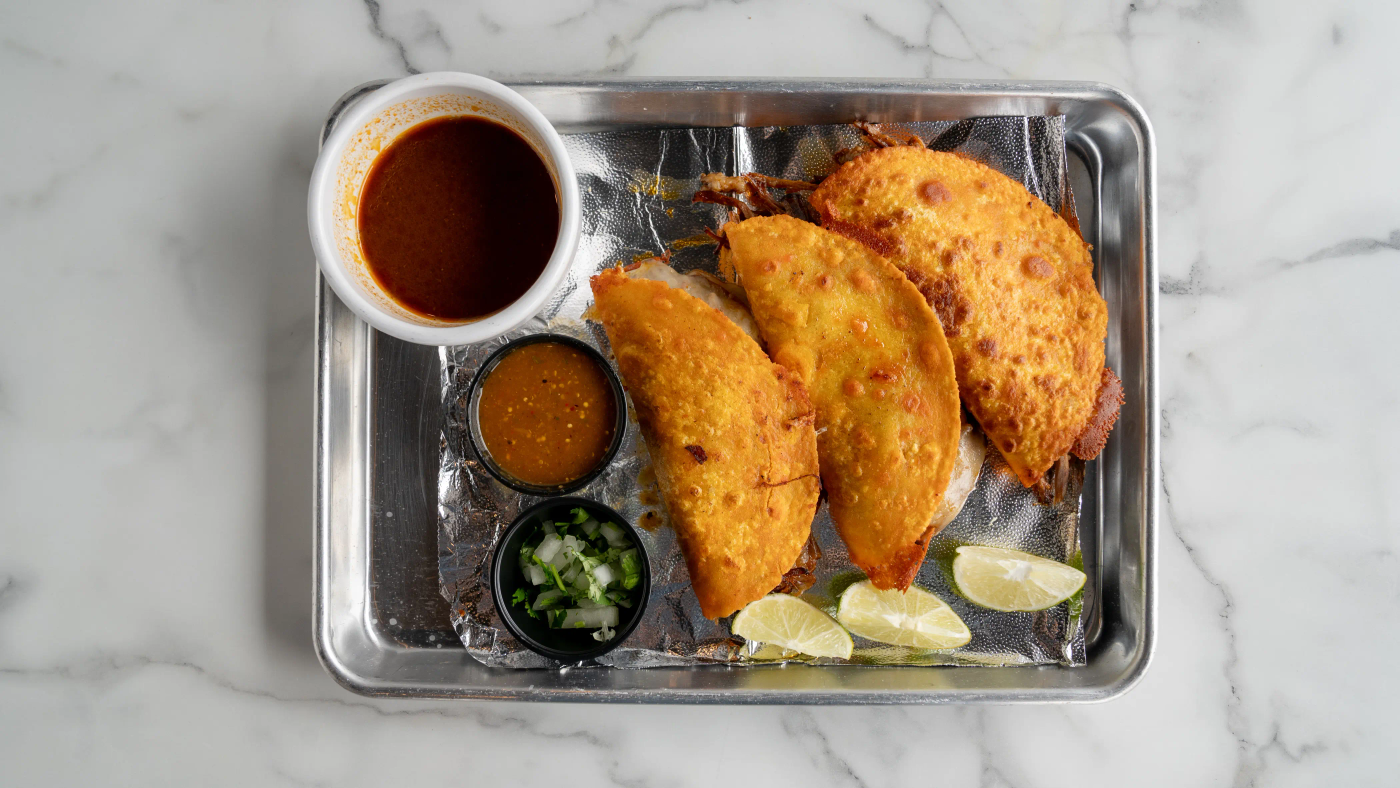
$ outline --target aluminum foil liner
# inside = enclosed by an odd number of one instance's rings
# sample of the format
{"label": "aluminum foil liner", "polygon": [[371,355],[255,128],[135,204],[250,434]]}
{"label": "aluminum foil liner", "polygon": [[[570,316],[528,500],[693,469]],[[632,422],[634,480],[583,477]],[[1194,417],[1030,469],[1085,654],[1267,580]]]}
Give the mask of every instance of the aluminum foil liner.
{"label": "aluminum foil liner", "polygon": [[[851,125],[778,127],[661,129],[565,135],[583,195],[583,236],[570,275],[539,316],[523,327],[491,343],[441,349],[444,420],[438,489],[440,590],[450,604],[454,626],[469,654],[489,666],[531,668],[561,666],[528,650],[502,626],[489,589],[489,563],[497,539],[518,513],[539,499],[514,492],[495,481],[480,463],[468,435],[467,393],[477,366],[497,347],[518,336],[547,330],[570,334],[609,352],[603,329],[582,319],[592,300],[587,278],[607,267],[670,251],[676,269],[717,271],[715,249],[704,230],[722,225],[723,208],[690,202],[703,172],[756,173],[813,181],[833,172],[842,153],[865,146]],[[959,516],[935,538],[915,582],[946,600],[971,628],[972,641],[952,651],[918,651],[857,638],[853,663],[892,665],[1084,664],[1085,651],[1080,598],[1037,613],[1002,613],[983,609],[959,597],[951,587],[951,559],[962,543],[1008,547],[1071,563],[1080,562],[1079,521],[1083,468],[1076,460],[1062,503],[1045,506],[1015,479],[996,450],[990,447],[977,486]],[[643,485],[649,460],[635,421],[617,458],[601,476],[577,494],[604,502],[636,524],[657,523],[641,533],[652,560],[653,588],[642,622],[619,648],[590,664],[632,668],[718,663],[755,664],[788,659],[829,663],[749,643],[729,633],[729,619],[713,622],[702,617],[678,545],[656,491]],[[1073,221],[1062,117],[1002,117],[903,125],[937,149],[958,151],[994,166]],[[823,504],[811,528],[822,550],[814,585],[803,597],[834,614],[839,591],[864,575],[855,570]]]}

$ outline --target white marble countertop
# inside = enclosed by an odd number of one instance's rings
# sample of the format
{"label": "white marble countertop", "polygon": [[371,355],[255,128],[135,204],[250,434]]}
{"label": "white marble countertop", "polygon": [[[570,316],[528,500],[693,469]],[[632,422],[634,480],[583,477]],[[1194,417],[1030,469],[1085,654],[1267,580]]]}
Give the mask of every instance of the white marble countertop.
{"label": "white marble countertop", "polygon": [[[7,785],[380,784],[710,786],[723,784],[1068,786],[1384,784],[1396,778],[1400,683],[1388,674],[1400,649],[1400,508],[1387,498],[1400,474],[1400,359],[1393,347],[1394,300],[1400,291],[1400,102],[1395,3],[1136,2],[1132,3],[587,2],[482,4],[372,0],[334,3],[7,4],[1,9],[0,244],[8,300],[0,324],[0,783]],[[505,78],[541,75],[855,76],[1104,80],[1136,96],[1154,121],[1159,143],[1163,506],[1158,656],[1130,695],[1103,705],[940,708],[673,708],[364,700],[338,687],[315,661],[310,633],[313,260],[305,226],[305,193],[322,115],[341,91],[369,78],[448,68]]]}

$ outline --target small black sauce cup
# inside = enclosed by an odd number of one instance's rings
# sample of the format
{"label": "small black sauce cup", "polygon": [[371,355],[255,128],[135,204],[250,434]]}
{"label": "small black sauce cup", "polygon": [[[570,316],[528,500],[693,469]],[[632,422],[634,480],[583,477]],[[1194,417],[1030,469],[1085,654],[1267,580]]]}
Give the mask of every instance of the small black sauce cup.
{"label": "small black sauce cup", "polygon": [[[527,647],[542,655],[568,664],[602,656],[622,644],[640,622],[650,596],[651,576],[649,555],[635,527],[611,508],[591,500],[578,497],[559,497],[540,502],[521,513],[502,534],[493,553],[491,576],[493,599],[505,627]],[[615,635],[605,643],[594,640],[592,629],[551,629],[544,618],[531,618],[522,604],[511,604],[511,597],[518,588],[534,589],[520,569],[518,556],[523,542],[537,534],[544,520],[570,522],[573,508],[583,508],[601,522],[613,522],[624,529],[638,551],[640,562],[640,581],[630,592],[632,608],[619,607],[619,620]]]}
{"label": "small black sauce cup", "polygon": [[[468,396],[468,419],[470,439],[478,456],[489,473],[504,485],[518,492],[538,496],[564,495],[581,489],[599,476],[613,460],[624,442],[628,420],[624,392],[620,379],[606,359],[597,349],[574,337],[551,333],[541,333],[528,335],[511,341],[495,351],[482,363],[471,384]],[[615,421],[612,441],[607,451],[591,471],[571,481],[555,485],[537,485],[515,478],[496,463],[481,436],[479,417],[479,407],[484,380],[509,353],[527,345],[546,342],[562,344],[581,351],[597,364],[607,379],[614,398],[615,408]]]}

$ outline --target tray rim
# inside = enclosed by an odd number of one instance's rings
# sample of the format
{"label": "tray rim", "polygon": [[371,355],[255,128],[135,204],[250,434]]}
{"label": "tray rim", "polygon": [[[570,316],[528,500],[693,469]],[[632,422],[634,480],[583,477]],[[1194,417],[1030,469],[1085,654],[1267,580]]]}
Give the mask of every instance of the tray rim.
{"label": "tray rim", "polygon": [[[1158,529],[1160,488],[1159,331],[1157,312],[1156,142],[1151,122],[1139,104],[1125,92],[1108,84],[1089,82],[908,79],[659,79],[633,77],[613,79],[568,78],[519,80],[508,84],[515,88],[574,89],[614,92],[683,92],[714,91],[779,94],[856,93],[921,93],[1025,100],[1103,102],[1127,116],[1139,138],[1141,193],[1140,211],[1143,288],[1145,406],[1142,547],[1142,613],[1140,643],[1128,668],[1103,684],[1082,687],[985,689],[812,690],[797,688],[605,689],[505,688],[378,679],[357,674],[338,653],[328,628],[330,500],[334,493],[334,476],[328,473],[328,424],[331,325],[327,305],[335,297],[317,268],[314,388],[313,603],[312,643],[323,666],[340,685],[357,694],[381,697],[418,697],[585,702],[761,704],[902,704],[1104,702],[1121,696],[1138,684],[1152,663],[1156,649]],[[359,97],[392,80],[370,80],[346,92],[332,107],[321,133],[322,142],[341,112]],[[358,317],[353,330],[362,334],[356,346],[373,349],[376,337]],[[811,670],[864,671],[880,669],[863,666],[797,666]],[[1085,670],[1089,669],[1044,666],[1003,668],[999,670]],[[729,666],[692,666],[683,670],[737,670]],[[933,670],[978,670],[966,667],[936,666]],[[793,668],[776,667],[744,667],[745,671]],[[367,421],[370,414],[361,412],[355,421]],[[369,349],[358,362],[374,358]]]}

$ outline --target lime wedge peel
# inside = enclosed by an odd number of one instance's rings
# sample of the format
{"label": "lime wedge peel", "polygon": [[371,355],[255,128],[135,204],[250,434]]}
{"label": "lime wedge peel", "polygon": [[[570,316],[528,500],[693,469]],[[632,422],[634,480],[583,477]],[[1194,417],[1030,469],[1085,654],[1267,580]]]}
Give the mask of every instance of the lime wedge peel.
{"label": "lime wedge peel", "polygon": [[731,627],[732,632],[748,640],[777,646],[811,656],[850,659],[853,651],[853,642],[848,632],[826,613],[797,597],[785,594],[771,594],[748,604],[735,618]]}
{"label": "lime wedge peel", "polygon": [[867,580],[852,584],[841,596],[838,613],[838,621],[856,635],[878,642],[915,648],[937,650],[957,648],[971,641],[971,632],[956,612],[939,597],[918,587],[911,587],[904,593],[894,590],[878,590]]}
{"label": "lime wedge peel", "polygon": [[971,602],[990,609],[1005,612],[1030,612],[1048,609],[1063,602],[1079,592],[1087,579],[1084,573],[1070,566],[1025,552],[1001,548],[980,546],[963,546],[958,548],[953,564],[953,576],[959,593]]}

